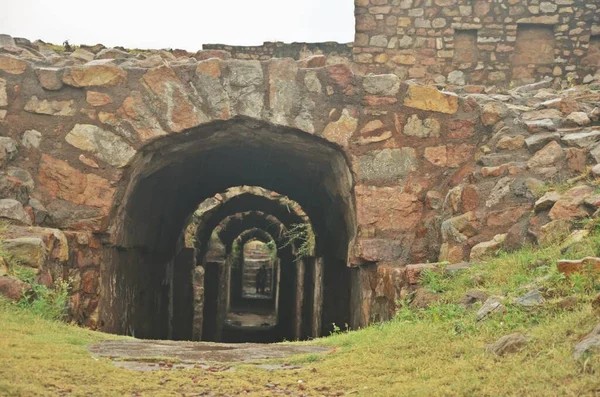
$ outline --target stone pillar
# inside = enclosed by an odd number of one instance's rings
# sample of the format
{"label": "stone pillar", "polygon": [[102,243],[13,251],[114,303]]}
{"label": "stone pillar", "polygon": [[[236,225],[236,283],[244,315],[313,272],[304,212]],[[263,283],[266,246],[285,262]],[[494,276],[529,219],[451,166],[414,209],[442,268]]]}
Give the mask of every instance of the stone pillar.
{"label": "stone pillar", "polygon": [[184,248],[176,255],[175,260],[169,264],[171,273],[170,292],[171,297],[172,313],[169,336],[175,340],[190,340],[192,337],[193,308],[194,294],[192,283],[192,275],[196,266],[195,249],[188,248]]}
{"label": "stone pillar", "polygon": [[229,255],[224,263],[220,266],[219,279],[219,285],[217,309],[217,314],[215,332],[215,341],[220,341],[222,338],[222,332],[227,313],[230,307],[231,293],[230,289],[231,279],[231,269],[234,258]]}
{"label": "stone pillar", "polygon": [[323,290],[323,258],[317,258],[314,262],[312,269],[313,274],[312,309],[311,317],[312,321],[311,328],[311,336],[315,338],[319,337],[321,335],[322,323]]}
{"label": "stone pillar", "polygon": [[274,289],[273,294],[275,305],[275,310],[277,321],[279,321],[279,304],[280,282],[280,271],[281,273],[280,264],[280,260],[278,257],[273,264],[273,269],[274,273],[272,283],[272,291]]}
{"label": "stone pillar", "polygon": [[294,309],[293,328],[293,336],[294,340],[299,340],[302,336],[302,312],[304,297],[304,285],[305,267],[305,263],[303,259],[296,261],[295,297]]}
{"label": "stone pillar", "polygon": [[192,277],[193,289],[193,312],[192,335],[192,340],[196,341],[200,341],[202,338],[204,306],[204,278],[205,272],[204,267],[198,266],[194,268]]}

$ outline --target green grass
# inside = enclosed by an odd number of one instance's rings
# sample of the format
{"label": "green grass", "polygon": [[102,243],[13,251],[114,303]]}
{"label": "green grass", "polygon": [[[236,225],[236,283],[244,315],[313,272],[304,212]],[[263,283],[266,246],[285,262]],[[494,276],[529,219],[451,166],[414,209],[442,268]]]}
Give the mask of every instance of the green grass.
{"label": "green grass", "polygon": [[[333,395],[337,392],[368,396],[496,396],[597,395],[600,391],[600,353],[580,363],[572,358],[572,349],[600,320],[600,313],[593,311],[590,303],[600,288],[597,274],[587,274],[567,279],[558,274],[555,265],[558,258],[577,258],[600,254],[600,233],[594,231],[587,239],[561,254],[559,246],[539,248],[527,247],[515,253],[500,253],[498,257],[461,273],[424,273],[423,286],[440,294],[440,299],[427,309],[413,309],[403,304],[394,320],[351,332],[338,331],[334,335],[311,342],[331,347],[333,352],[322,355],[306,354],[279,361],[299,365],[303,369],[269,372],[252,365],[236,365],[233,372],[213,372],[197,369],[146,373],[116,368],[109,360],[92,357],[85,347],[104,339],[121,338],[39,318],[26,308],[0,300],[0,395],[132,395],[176,395],[214,391],[219,395],[272,395],[272,390],[264,385],[271,384],[298,395],[298,380],[303,380],[304,395]],[[466,309],[456,303],[468,289],[479,289],[488,293],[506,297],[507,313],[476,322],[475,309]],[[512,332],[523,332],[531,338],[524,351],[503,357],[492,356],[485,352],[485,346]],[[524,309],[510,303],[534,286],[543,287],[547,302],[542,308]],[[555,303],[568,296],[576,296],[579,302],[570,312],[559,309]]]}

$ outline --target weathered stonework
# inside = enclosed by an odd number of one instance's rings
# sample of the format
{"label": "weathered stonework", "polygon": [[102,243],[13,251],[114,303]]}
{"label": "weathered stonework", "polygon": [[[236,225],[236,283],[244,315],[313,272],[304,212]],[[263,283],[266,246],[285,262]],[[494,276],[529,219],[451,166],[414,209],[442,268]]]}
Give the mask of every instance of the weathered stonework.
{"label": "weathered stonework", "polygon": [[356,29],[354,48],[354,60],[361,72],[394,73],[402,78],[425,79],[452,85],[481,84],[508,86],[512,82],[534,82],[545,76],[581,81],[598,72],[598,11],[600,6],[596,2],[582,0],[537,2],[529,4],[508,0],[461,0],[439,1],[405,0],[399,1],[385,0],[355,1]]}
{"label": "weathered stonework", "polygon": [[[193,54],[183,51],[157,51],[134,55],[119,49],[82,48],[71,54],[54,54],[40,43],[19,47],[28,56],[17,57],[14,49],[0,48],[0,217],[11,222],[6,244],[18,255],[28,259],[41,281],[49,284],[66,274],[74,280],[70,316],[81,324],[121,332],[128,323],[155,332],[144,313],[167,319],[169,310],[160,288],[173,285],[173,252],[179,250],[178,234],[200,199],[213,198],[215,209],[227,208],[226,183],[272,183],[290,191],[268,193],[289,204],[296,194],[303,200],[303,212],[316,231],[317,247],[330,257],[296,266],[293,278],[325,276],[325,284],[305,301],[333,322],[364,326],[374,319],[391,319],[397,300],[416,289],[421,269],[437,267],[411,263],[481,261],[498,249],[514,249],[527,240],[544,244],[570,233],[570,223],[597,210],[600,200],[588,186],[575,186],[565,193],[536,197],[545,181],[563,181],[600,162],[599,94],[585,85],[559,92],[563,80],[597,82],[597,5],[577,0],[526,6],[509,1],[482,1],[359,0],[356,7],[357,21],[354,63],[337,46],[294,48],[290,58],[270,59],[290,49],[284,45],[259,49],[214,48]],[[541,57],[554,65],[533,65],[525,39],[542,47]],[[532,81],[546,75],[555,78],[505,91],[481,85],[509,86],[510,81]],[[144,291],[155,306],[132,305]],[[159,333],[150,336],[168,337],[166,319]],[[322,293],[328,296],[322,307],[314,301]],[[422,82],[446,83],[445,90]],[[213,277],[209,272],[197,275],[198,280]],[[205,292],[196,284],[191,295]],[[254,208],[236,209],[245,214]],[[117,270],[131,278],[117,276]]]}

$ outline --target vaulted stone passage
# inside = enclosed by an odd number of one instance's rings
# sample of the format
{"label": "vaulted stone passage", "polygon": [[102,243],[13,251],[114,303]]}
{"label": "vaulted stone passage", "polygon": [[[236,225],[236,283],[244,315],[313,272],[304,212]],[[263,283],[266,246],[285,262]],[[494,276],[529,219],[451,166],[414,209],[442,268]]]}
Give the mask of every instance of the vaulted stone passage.
{"label": "vaulted stone passage", "polygon": [[[117,199],[119,204],[111,214],[110,224],[111,240],[106,249],[102,281],[103,295],[99,325],[103,330],[134,335],[141,338],[210,339],[223,338],[218,320],[214,325],[206,322],[224,314],[223,309],[215,310],[223,280],[215,283],[221,271],[209,263],[224,259],[213,247],[217,236],[226,261],[237,240],[238,245],[246,232],[256,229],[270,235],[277,246],[277,261],[280,271],[274,266],[273,287],[287,292],[266,300],[276,309],[278,321],[275,330],[266,340],[298,339],[323,334],[332,323],[341,324],[350,323],[350,270],[347,266],[350,245],[356,230],[353,196],[353,177],[344,154],[333,144],[300,131],[239,116],[229,121],[217,121],[174,135],[156,140],[139,150],[124,172],[123,185],[118,187]],[[303,260],[298,261],[297,248],[293,244],[284,247],[280,231],[302,223],[309,225],[315,236],[314,252]],[[186,246],[185,230],[199,205],[211,208],[196,226],[194,248]],[[239,191],[237,195],[215,195],[237,186],[254,186]],[[251,339],[240,333],[226,337],[235,342]],[[231,304],[242,289],[236,288],[236,294],[227,294]],[[321,289],[316,289],[315,276],[321,280]],[[210,201],[223,196],[229,197],[223,202]],[[201,313],[202,321],[189,320]],[[273,218],[283,225],[273,227]],[[243,307],[244,299],[240,298],[238,304]],[[284,206],[286,198],[292,206]]]}

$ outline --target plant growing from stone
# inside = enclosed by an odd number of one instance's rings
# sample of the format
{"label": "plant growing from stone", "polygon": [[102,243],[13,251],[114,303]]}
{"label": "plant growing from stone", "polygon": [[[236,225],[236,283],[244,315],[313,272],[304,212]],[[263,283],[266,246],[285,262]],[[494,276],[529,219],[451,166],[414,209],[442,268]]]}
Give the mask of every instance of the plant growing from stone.
{"label": "plant growing from stone", "polygon": [[282,248],[292,245],[296,248],[296,260],[312,256],[314,255],[315,247],[316,243],[315,236],[308,224],[304,223],[300,223],[296,224],[292,224],[290,228],[286,231],[285,231],[283,236],[285,241]]}

